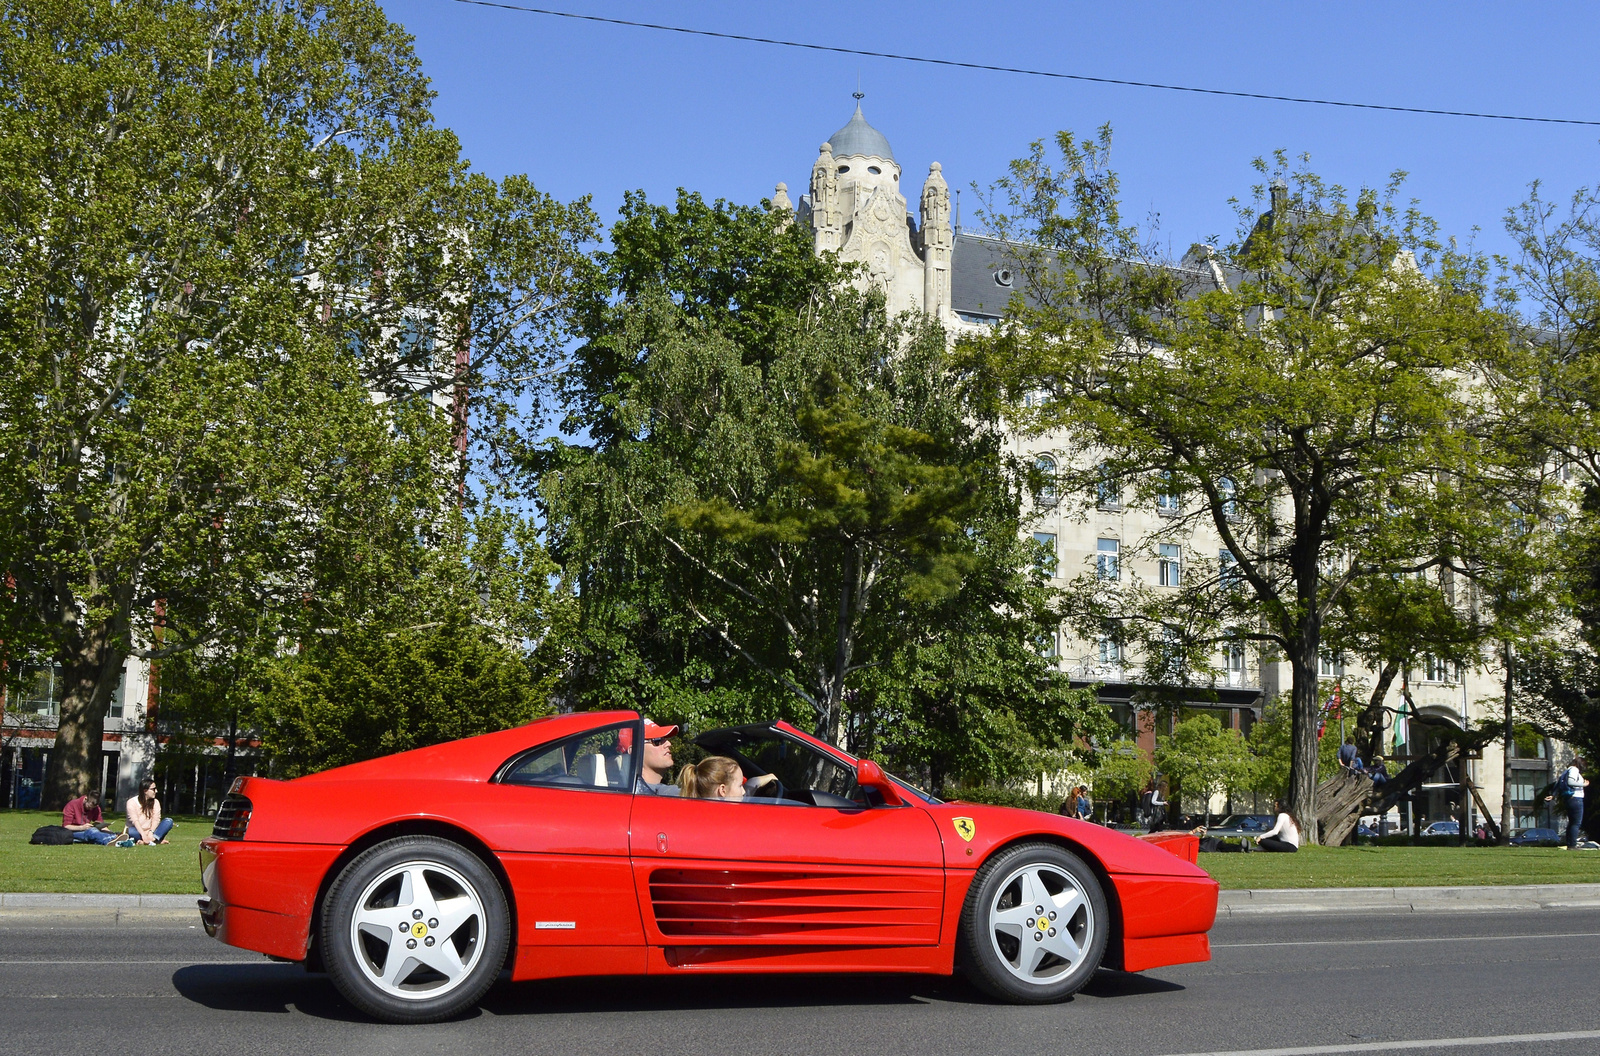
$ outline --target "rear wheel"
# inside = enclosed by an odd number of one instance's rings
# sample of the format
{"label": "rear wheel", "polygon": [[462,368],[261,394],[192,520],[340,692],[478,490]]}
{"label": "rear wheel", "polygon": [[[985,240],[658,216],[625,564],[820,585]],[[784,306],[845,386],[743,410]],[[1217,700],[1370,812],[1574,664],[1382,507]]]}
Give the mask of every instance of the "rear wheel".
{"label": "rear wheel", "polygon": [[967,975],[975,985],[996,998],[1015,1003],[1046,1003],[1064,1000],[1088,982],[1103,959],[1110,923],[1107,901],[1097,877],[1080,858],[1056,844],[1030,843],[1007,849],[980,868],[968,893],[961,920],[959,945]]}
{"label": "rear wheel", "polygon": [[492,873],[477,856],[450,840],[419,836],[398,838],[373,847],[349,863],[331,886],[323,908],[322,955],[330,976],[343,996],[368,1014],[390,1022],[425,1022],[446,1018],[474,1005],[494,982],[504,962],[509,942],[509,914],[503,891]]}

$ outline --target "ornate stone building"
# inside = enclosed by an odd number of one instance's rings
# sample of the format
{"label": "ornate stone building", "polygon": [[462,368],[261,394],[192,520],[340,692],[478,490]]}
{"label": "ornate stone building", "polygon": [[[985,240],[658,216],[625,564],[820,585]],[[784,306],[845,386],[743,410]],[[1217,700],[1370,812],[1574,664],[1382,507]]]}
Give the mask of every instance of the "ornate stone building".
{"label": "ornate stone building", "polygon": [[[939,162],[931,162],[913,216],[901,186],[902,169],[885,135],[867,122],[859,102],[849,121],[822,144],[812,164],[808,193],[792,204],[786,184],[777,184],[772,207],[812,230],[817,252],[837,251],[844,260],[866,264],[868,279],[884,289],[891,312],[922,311],[955,332],[998,322],[1020,279],[1008,265],[1007,244],[989,236],[963,232],[951,209],[951,193]],[[1032,538],[1054,553],[1058,585],[1087,572],[1160,586],[1178,585],[1184,563],[1196,557],[1219,561],[1220,541],[1210,528],[1194,528],[1178,515],[1178,496],[1148,507],[1108,494],[1091,510],[1043,499],[1031,513]],[[1401,704],[1398,679],[1385,704],[1397,711],[1383,748],[1390,759],[1402,761],[1424,750],[1441,721],[1459,727],[1493,718],[1503,675],[1493,656],[1469,671],[1424,658],[1404,677],[1415,706]],[[1500,746],[1491,743],[1482,756],[1439,772],[1416,806],[1422,819],[1447,818],[1448,802],[1463,775],[1477,786],[1497,822],[1503,794],[1510,793],[1516,827],[1546,824],[1549,814],[1536,794],[1572,754],[1565,744],[1541,740],[1523,745],[1510,762],[1511,781],[1508,789]],[[1112,639],[1079,640],[1063,628],[1051,646],[1062,670],[1078,685],[1100,684],[1101,697],[1148,751],[1155,746],[1150,710],[1142,708],[1137,657],[1127,657]],[[1289,689],[1288,665],[1265,660],[1254,650],[1236,646],[1218,652],[1214,668],[1192,700],[1180,706],[1215,710],[1224,725],[1247,732],[1268,699]],[[1011,453],[1048,471],[1066,456],[1064,435],[1012,439]],[[1330,656],[1323,661],[1323,678],[1353,699],[1376,680]],[[1202,283],[1228,281],[1212,256],[1204,252],[1178,263]],[[1330,736],[1338,736],[1337,719],[1331,719]]]}

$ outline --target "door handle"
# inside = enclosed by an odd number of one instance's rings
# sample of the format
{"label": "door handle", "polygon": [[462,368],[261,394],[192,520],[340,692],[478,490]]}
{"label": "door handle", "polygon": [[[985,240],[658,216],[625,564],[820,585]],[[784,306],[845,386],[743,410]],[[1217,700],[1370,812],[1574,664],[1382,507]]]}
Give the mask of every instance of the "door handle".
{"label": "door handle", "polygon": [[657,845],[659,853],[666,853],[668,849],[668,838],[666,833],[662,832],[657,834]]}

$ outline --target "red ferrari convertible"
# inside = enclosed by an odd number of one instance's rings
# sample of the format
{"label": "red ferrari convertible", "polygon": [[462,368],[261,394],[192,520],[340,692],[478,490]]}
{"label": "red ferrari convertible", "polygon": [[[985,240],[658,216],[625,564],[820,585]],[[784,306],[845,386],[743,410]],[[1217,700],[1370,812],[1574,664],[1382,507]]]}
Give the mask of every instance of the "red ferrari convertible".
{"label": "red ferrari convertible", "polygon": [[1008,1002],[1056,1002],[1077,991],[1102,966],[1129,971],[1207,959],[1218,885],[1197,866],[1159,846],[1090,824],[1037,812],[940,801],[782,722],[715,730],[694,739],[708,751],[736,759],[747,776],[772,775],[758,793],[738,802],[637,793],[642,720],[631,712],[559,715],[517,728],[287,780],[238,778],[201,849],[203,926],[224,943],[326,970],[345,997],[372,1016],[399,1023],[450,1017],[478,1001],[509,960],[512,979],[718,972],[964,972],[983,990]]}

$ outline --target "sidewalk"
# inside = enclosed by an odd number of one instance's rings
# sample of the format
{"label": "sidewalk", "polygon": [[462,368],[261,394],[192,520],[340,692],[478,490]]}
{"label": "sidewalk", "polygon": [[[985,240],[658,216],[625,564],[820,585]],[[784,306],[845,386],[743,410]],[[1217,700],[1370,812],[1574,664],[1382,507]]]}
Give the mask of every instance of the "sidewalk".
{"label": "sidewalk", "polygon": [[[1220,893],[1218,918],[1303,914],[1525,911],[1600,907],[1600,884],[1554,884],[1548,885],[1384,888],[1328,888],[1225,890]],[[183,923],[198,926],[197,895],[64,894],[0,893],[0,926],[66,924],[102,926],[143,926]]]}
{"label": "sidewalk", "polygon": [[1275,914],[1390,913],[1519,911],[1600,907],[1600,884],[1548,884],[1542,885],[1372,888],[1326,888],[1227,890],[1221,891],[1217,918]]}

